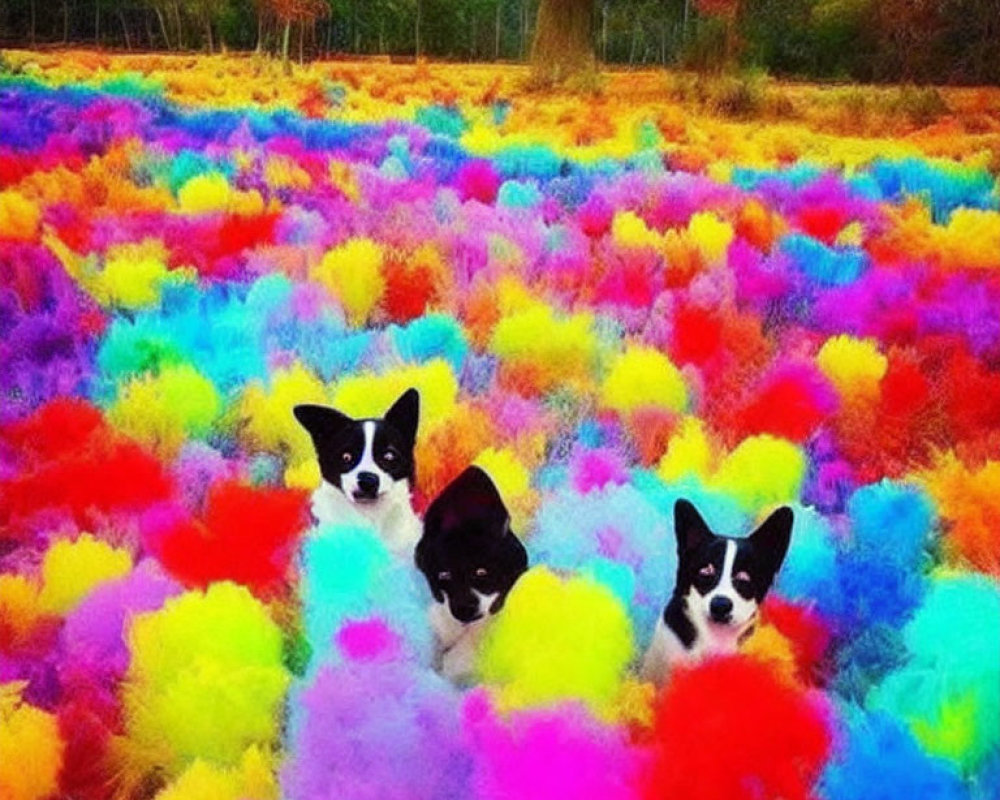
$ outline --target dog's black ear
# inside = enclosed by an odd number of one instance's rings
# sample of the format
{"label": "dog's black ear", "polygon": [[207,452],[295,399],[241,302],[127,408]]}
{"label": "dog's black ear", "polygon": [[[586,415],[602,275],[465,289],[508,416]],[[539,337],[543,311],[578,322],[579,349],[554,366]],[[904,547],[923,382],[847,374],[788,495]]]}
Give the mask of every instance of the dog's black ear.
{"label": "dog's black ear", "polygon": [[749,537],[754,546],[754,550],[759,553],[769,572],[769,577],[773,578],[782,564],[789,546],[794,518],[793,511],[788,506],[783,506],[774,511]]}
{"label": "dog's black ear", "polygon": [[319,450],[322,443],[339,434],[345,426],[353,421],[350,417],[330,407],[310,404],[304,404],[293,407],[293,414],[301,425],[305,428],[312,438],[317,450]]}
{"label": "dog's black ear", "polygon": [[391,406],[384,416],[385,421],[393,427],[404,437],[411,447],[415,444],[419,420],[419,393],[415,388],[409,388]]}
{"label": "dog's black ear", "polygon": [[430,505],[425,516],[425,529],[444,530],[454,529],[464,524],[473,525],[498,536],[504,536],[509,530],[509,513],[495,485],[485,471],[475,466],[470,466],[447,486]]}
{"label": "dog's black ear", "polygon": [[680,499],[675,502],[674,513],[674,525],[679,557],[701,545],[712,537],[711,531],[693,504],[686,500]]}
{"label": "dog's black ear", "polygon": [[437,602],[443,602],[444,596],[437,583],[436,576],[432,574],[433,566],[431,563],[427,552],[430,546],[426,538],[422,537],[418,542],[414,551],[414,562],[420,572],[424,574],[433,596]]}
{"label": "dog's black ear", "polygon": [[518,537],[508,526],[502,542],[502,565],[510,576],[515,580],[528,569],[528,557],[526,549]]}
{"label": "dog's black ear", "polygon": [[510,530],[509,525],[501,543],[501,549],[496,557],[500,568],[509,582],[506,588],[493,603],[490,608],[490,613],[496,613],[503,607],[507,594],[520,577],[528,568],[528,557],[526,549],[514,532]]}
{"label": "dog's black ear", "polygon": [[417,543],[414,550],[414,563],[418,570],[426,574],[426,554],[425,549],[426,547],[424,538],[422,537]]}

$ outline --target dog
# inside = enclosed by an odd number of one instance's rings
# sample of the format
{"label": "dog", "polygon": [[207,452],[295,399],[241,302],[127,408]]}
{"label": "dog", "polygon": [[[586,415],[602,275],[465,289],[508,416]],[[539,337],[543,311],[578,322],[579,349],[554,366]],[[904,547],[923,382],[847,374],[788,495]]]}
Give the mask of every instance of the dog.
{"label": "dog", "polygon": [[673,665],[695,663],[710,655],[736,652],[741,642],[753,632],[759,608],[783,561],[789,546],[794,514],[788,506],[777,509],[747,538],[732,538],[714,534],[691,503],[682,499],[675,503],[674,520],[678,554],[677,579],[673,594],[658,622],[652,642],[645,655],[642,666],[642,678],[660,684]]}
{"label": "dog", "polygon": [[509,514],[493,482],[481,468],[470,466],[435,498],[426,511],[422,536],[415,550],[415,563],[426,578],[434,600],[429,609],[430,622],[438,641],[438,668],[446,678],[458,682],[471,675],[476,647],[486,621],[500,611],[510,590],[528,565],[527,551],[511,529]]}
{"label": "dog", "polygon": [[372,524],[391,551],[409,556],[421,533],[420,521],[412,509],[411,496],[415,473],[414,450],[419,420],[419,393],[411,387],[397,399],[382,418],[354,419],[333,408],[319,405],[296,405],[293,410],[294,416],[310,435],[320,464],[322,483],[312,496],[312,514],[319,522]]}

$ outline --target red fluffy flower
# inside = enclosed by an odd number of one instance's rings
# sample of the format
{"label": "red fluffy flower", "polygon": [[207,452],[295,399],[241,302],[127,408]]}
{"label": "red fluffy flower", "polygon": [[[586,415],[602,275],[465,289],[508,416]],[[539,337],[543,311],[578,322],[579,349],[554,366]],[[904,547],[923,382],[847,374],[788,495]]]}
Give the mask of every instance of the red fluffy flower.
{"label": "red fluffy flower", "polygon": [[82,400],[57,399],[42,407],[28,417],[0,428],[0,448],[18,468],[17,477],[0,481],[0,524],[11,534],[19,534],[19,522],[40,511],[51,510],[68,512],[79,527],[91,527],[112,512],[136,512],[166,498],[173,486],[159,461],[135,443],[109,429],[97,409]]}
{"label": "red fluffy flower", "polygon": [[222,482],[209,490],[203,517],[199,519],[188,518],[169,523],[165,529],[147,531],[147,545],[171,574],[189,586],[203,587],[214,581],[231,580],[244,584],[260,597],[272,597],[284,586],[299,535],[307,525],[307,494],[303,491],[267,488],[260,489],[233,482]]}
{"label": "red fluffy flower", "polygon": [[795,659],[798,677],[805,682],[816,684],[822,681],[823,660],[830,643],[831,635],[829,628],[816,612],[810,609],[787,601],[773,595],[767,599],[762,609],[762,621],[773,626],[790,642]]}
{"label": "red fluffy flower", "polygon": [[749,434],[768,433],[802,443],[835,411],[838,397],[829,382],[819,371],[810,365],[799,365],[789,364],[772,372],[760,383],[753,399],[743,410],[738,425]]}
{"label": "red fluffy flower", "polygon": [[733,656],[708,661],[695,668],[675,671],[657,701],[652,745],[653,761],[643,780],[643,797],[652,800],[682,798],[689,800],[807,800],[814,797],[813,786],[822,769],[831,745],[826,710],[802,688],[778,677],[770,666],[746,656]]}
{"label": "red fluffy flower", "polygon": [[682,364],[691,362],[701,364],[715,355],[722,344],[723,323],[712,311],[691,305],[685,305],[677,309],[674,324],[671,352],[676,362]]}

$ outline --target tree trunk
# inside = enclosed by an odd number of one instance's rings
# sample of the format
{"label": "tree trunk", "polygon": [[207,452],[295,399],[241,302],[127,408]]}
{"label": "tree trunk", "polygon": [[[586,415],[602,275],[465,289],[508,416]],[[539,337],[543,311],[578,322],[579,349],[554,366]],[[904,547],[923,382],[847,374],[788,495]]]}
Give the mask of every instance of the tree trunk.
{"label": "tree trunk", "polygon": [[166,50],[172,50],[171,45],[162,11],[159,6],[154,6],[154,9],[159,22],[160,28],[165,44]]}
{"label": "tree trunk", "polygon": [[63,24],[62,43],[65,45],[68,41],[69,15],[69,5],[68,0],[63,0],[62,7],[63,5]]}
{"label": "tree trunk", "polygon": [[177,33],[177,46],[178,50],[183,50],[185,47],[183,37],[183,28],[180,13],[179,3],[175,2],[173,5],[174,16]]}
{"label": "tree trunk", "polygon": [[299,63],[301,67],[304,63],[303,46],[305,24],[304,21],[300,21],[299,28],[299,38],[298,43],[299,59]]}
{"label": "tree trunk", "polygon": [[127,24],[126,23],[122,9],[119,6],[118,15],[122,28],[127,50],[132,51],[131,42]]}
{"label": "tree trunk", "polygon": [[358,19],[357,0],[352,3],[352,16],[353,24],[352,37],[354,45],[352,51],[356,54],[360,52],[360,31],[358,23]]}
{"label": "tree trunk", "polygon": [[501,26],[501,16],[502,0],[496,0],[495,11],[495,27],[494,50],[494,61],[499,61],[500,55],[501,33],[500,24]]}
{"label": "tree trunk", "polygon": [[95,1],[95,46],[99,47],[100,39],[100,0]]}
{"label": "tree trunk", "polygon": [[206,16],[205,19],[205,28],[207,44],[208,53],[214,53],[214,45],[211,21],[210,17]]}
{"label": "tree trunk", "polygon": [[36,7],[35,0],[30,0],[30,42],[33,47],[35,45],[36,25]]}
{"label": "tree trunk", "polygon": [[533,84],[545,86],[561,83],[571,78],[585,78],[596,73],[596,67],[592,38],[593,0],[541,0],[536,21],[536,29],[531,55]]}
{"label": "tree trunk", "polygon": [[422,53],[421,30],[422,14],[423,4],[422,0],[416,0],[416,12],[414,33],[415,37],[415,55],[418,59]]}
{"label": "tree trunk", "polygon": [[609,0],[603,0],[601,10],[601,59],[602,63],[607,63],[608,28],[608,10]]}
{"label": "tree trunk", "polygon": [[735,14],[731,15],[727,15],[725,21],[725,64],[727,68],[735,63],[736,47],[736,25]]}
{"label": "tree trunk", "polygon": [[287,75],[291,75],[291,66],[288,57],[290,30],[291,20],[286,20],[283,32],[282,43],[282,59],[284,74]]}
{"label": "tree trunk", "polygon": [[526,51],[527,29],[527,19],[528,13],[526,5],[527,0],[521,0],[519,11],[520,32],[519,41],[519,60],[524,61]]}
{"label": "tree trunk", "polygon": [[151,25],[149,16],[146,10],[143,10],[142,16],[145,30],[147,37],[147,46],[149,50],[155,49],[154,42],[154,34]]}

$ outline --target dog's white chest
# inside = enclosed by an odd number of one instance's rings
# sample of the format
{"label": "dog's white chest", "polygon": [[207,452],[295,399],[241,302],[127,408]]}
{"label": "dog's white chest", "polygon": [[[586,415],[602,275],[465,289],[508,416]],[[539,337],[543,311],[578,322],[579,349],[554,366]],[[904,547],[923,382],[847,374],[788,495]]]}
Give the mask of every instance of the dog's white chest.
{"label": "dog's white chest", "polygon": [[314,517],[320,523],[374,526],[379,536],[390,550],[407,556],[411,555],[421,533],[421,524],[411,508],[408,486],[400,482],[375,503],[364,507],[352,502],[337,488],[324,481],[313,493],[311,500],[311,510]]}
{"label": "dog's white chest", "polygon": [[641,671],[642,679],[661,685],[673,667],[680,665],[692,665],[711,655],[724,655],[738,652],[740,644],[745,635],[745,630],[730,629],[704,624],[695,624],[695,638],[690,647],[686,647],[674,631],[666,624],[661,616],[657,624],[652,641],[644,656]]}
{"label": "dog's white chest", "polygon": [[489,614],[471,623],[461,623],[450,614],[447,602],[438,603],[434,602],[429,608],[428,614],[431,627],[437,637],[441,674],[450,681],[459,682],[471,678],[474,672],[477,649],[490,618]]}
{"label": "dog's white chest", "polygon": [[645,654],[641,669],[641,677],[658,685],[662,684],[672,667],[677,665],[694,663],[701,657],[702,653],[687,649],[678,637],[665,623],[661,617],[658,621],[651,643]]}

